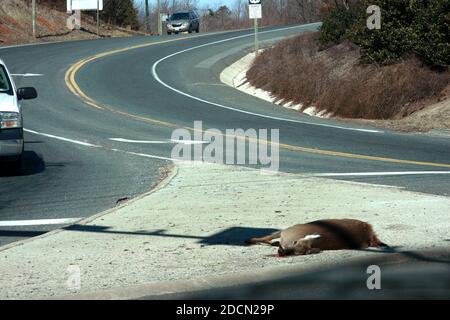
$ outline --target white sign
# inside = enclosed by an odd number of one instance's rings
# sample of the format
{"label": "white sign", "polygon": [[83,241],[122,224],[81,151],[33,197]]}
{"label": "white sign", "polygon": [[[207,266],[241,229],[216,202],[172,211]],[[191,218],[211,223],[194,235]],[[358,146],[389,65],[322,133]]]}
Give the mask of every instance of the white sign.
{"label": "white sign", "polygon": [[70,12],[74,10],[97,10],[97,6],[100,11],[103,10],[103,0],[67,0],[67,12]]}
{"label": "white sign", "polygon": [[[250,19],[262,19],[262,5],[260,4],[249,4],[249,15]],[[248,0],[251,1],[258,1],[256,0]]]}

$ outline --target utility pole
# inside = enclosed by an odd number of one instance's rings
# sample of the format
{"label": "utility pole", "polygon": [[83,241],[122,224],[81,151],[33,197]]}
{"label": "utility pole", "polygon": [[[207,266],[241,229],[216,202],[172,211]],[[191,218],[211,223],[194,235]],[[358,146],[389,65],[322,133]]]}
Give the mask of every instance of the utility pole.
{"label": "utility pole", "polygon": [[97,37],[100,37],[99,30],[99,15],[100,9],[99,11],[100,7],[100,0],[97,0]]}
{"label": "utility pole", "polygon": [[255,37],[255,51],[257,57],[259,53],[259,46],[258,29],[258,20],[256,17],[254,20]]}
{"label": "utility pole", "polygon": [[158,35],[162,36],[162,29],[161,12],[161,4],[160,0],[158,0],[157,3],[157,5],[158,9],[157,7],[158,20],[157,18],[158,24]]}
{"label": "utility pole", "polygon": [[146,23],[146,29],[147,33],[150,33],[151,31],[151,26],[150,15],[149,4],[148,0],[145,0],[145,7]]}
{"label": "utility pole", "polygon": [[32,26],[33,38],[36,38],[36,0],[32,0]]}

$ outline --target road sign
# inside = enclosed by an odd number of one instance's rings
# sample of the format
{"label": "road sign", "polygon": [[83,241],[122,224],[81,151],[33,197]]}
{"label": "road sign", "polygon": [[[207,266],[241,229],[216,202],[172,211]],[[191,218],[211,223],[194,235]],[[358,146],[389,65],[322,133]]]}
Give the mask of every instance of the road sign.
{"label": "road sign", "polygon": [[262,7],[261,0],[249,0],[249,17],[250,19],[254,19],[255,39],[255,52],[257,56],[259,51],[258,28],[258,19],[262,19]]}
{"label": "road sign", "polygon": [[262,7],[261,0],[249,0],[249,15],[250,19],[262,19]]}
{"label": "road sign", "polygon": [[70,12],[76,10],[97,10],[97,9],[101,11],[103,10],[103,0],[67,0],[67,12]]}
{"label": "road sign", "polygon": [[260,4],[250,4],[249,7],[249,15],[250,19],[262,19],[262,5]]}

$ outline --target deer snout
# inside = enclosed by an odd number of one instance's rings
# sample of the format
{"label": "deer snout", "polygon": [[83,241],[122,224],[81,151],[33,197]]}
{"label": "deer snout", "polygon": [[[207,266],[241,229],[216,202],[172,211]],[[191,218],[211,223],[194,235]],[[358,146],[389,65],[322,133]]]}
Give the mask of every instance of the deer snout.
{"label": "deer snout", "polygon": [[279,257],[283,257],[290,256],[295,254],[294,250],[291,248],[283,248],[280,246],[278,250],[278,255]]}

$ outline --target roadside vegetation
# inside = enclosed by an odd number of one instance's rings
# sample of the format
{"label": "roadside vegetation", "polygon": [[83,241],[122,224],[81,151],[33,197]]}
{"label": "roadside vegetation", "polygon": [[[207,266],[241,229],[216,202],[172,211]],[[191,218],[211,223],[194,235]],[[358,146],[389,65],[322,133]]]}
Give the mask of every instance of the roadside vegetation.
{"label": "roadside vegetation", "polygon": [[[81,29],[70,31],[67,27],[67,19],[69,16],[66,11],[66,0],[37,0],[36,35],[36,39],[33,38],[32,29],[32,13],[30,0],[0,0],[0,45],[29,43],[31,42],[53,41],[96,38],[96,27],[95,12],[83,11]],[[100,36],[105,37],[127,36],[139,34],[135,31],[140,27],[138,20],[138,10],[134,5],[133,0],[105,0],[105,10],[101,13]]]}
{"label": "roadside vegetation", "polygon": [[[321,9],[323,17],[323,24],[319,32],[300,36],[286,40],[264,51],[255,61],[246,76],[251,84],[271,92],[280,100],[291,101],[302,104],[304,108],[315,106],[319,111],[326,110],[337,117],[372,119],[401,119],[416,113],[431,104],[443,101],[446,97],[450,80],[449,64],[450,54],[449,36],[450,4],[447,0],[426,1],[422,0],[402,1],[379,0],[341,1],[325,1]],[[365,10],[373,3],[381,8],[382,26],[380,30],[369,30],[366,25],[368,15]],[[447,112],[441,108],[437,117],[447,114],[450,129],[450,105]]]}
{"label": "roadside vegetation", "polygon": [[[200,3],[198,0],[161,0],[161,12],[166,13],[173,13],[174,11],[181,10],[193,9],[197,11],[201,20],[201,32],[228,30],[253,27],[253,21],[249,19],[248,4],[248,0],[218,1],[213,1]],[[263,11],[264,19],[259,23],[263,26],[306,23],[319,21],[319,11],[322,0],[264,0]],[[150,23],[152,31],[157,30],[157,8],[155,4],[156,0],[149,0],[150,6]],[[144,1],[140,1],[138,6],[139,12],[139,20],[141,24],[141,30],[145,30],[145,12]]]}
{"label": "roadside vegetation", "polygon": [[[36,0],[37,6],[37,37],[33,39],[31,21],[31,0],[0,0],[0,45],[47,41],[57,41],[96,38],[96,11],[82,11],[82,29],[69,31],[66,26],[68,15],[66,11],[66,0]],[[149,0],[149,16],[147,20],[144,0],[104,0],[104,9],[100,14],[100,36],[105,37],[123,36],[148,34],[155,35],[158,29],[156,0]],[[221,1],[201,4],[198,0],[160,0],[160,10],[162,14],[169,14],[179,10],[193,9],[199,13],[201,20],[201,32],[251,28],[253,23],[248,17],[248,0],[235,0],[226,4]],[[262,26],[305,23],[319,21],[319,9],[323,0],[264,0]],[[163,22],[163,33],[165,26]]]}

